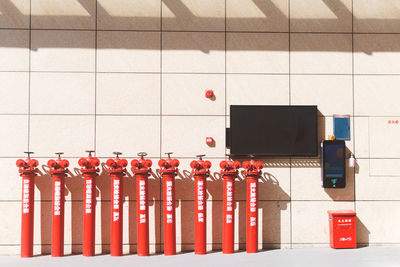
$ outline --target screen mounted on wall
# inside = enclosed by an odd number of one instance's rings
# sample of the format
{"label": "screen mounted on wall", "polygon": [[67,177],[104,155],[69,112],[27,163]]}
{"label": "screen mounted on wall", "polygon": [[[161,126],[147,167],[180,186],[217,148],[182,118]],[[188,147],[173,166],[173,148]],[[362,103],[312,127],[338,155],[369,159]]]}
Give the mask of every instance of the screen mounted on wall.
{"label": "screen mounted on wall", "polygon": [[238,105],[232,105],[230,108],[230,128],[227,132],[227,144],[230,148],[231,155],[285,156],[318,156],[317,121],[317,106],[260,106]]}

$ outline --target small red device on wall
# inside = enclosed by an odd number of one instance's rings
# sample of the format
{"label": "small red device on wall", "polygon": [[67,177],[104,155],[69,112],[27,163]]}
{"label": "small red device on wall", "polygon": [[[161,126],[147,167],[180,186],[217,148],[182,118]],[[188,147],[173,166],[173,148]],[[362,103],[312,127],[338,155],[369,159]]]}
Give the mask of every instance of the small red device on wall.
{"label": "small red device on wall", "polygon": [[214,139],[211,137],[206,137],[206,144],[208,145],[212,145],[214,143]]}
{"label": "small red device on wall", "polygon": [[215,95],[214,94],[213,90],[206,90],[205,95],[205,97],[210,99],[211,98]]}

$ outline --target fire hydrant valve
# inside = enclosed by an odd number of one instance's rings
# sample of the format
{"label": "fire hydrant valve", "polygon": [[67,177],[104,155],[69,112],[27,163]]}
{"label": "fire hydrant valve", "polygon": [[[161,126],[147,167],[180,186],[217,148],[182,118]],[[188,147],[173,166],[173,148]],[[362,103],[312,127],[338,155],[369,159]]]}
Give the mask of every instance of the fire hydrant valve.
{"label": "fire hydrant valve", "polygon": [[26,159],[18,159],[16,163],[19,173],[22,178],[22,197],[21,230],[21,251],[20,253],[21,257],[33,257],[33,243],[34,221],[34,191],[35,177],[39,171],[36,166],[40,165],[36,159],[31,159],[30,155],[34,152],[24,152],[28,155]]}
{"label": "fire hydrant valve", "polygon": [[256,253],[258,250],[258,180],[261,176],[264,165],[263,161],[256,161],[252,160],[243,162],[243,168],[245,169],[244,174],[246,178],[247,182],[247,186],[246,217],[246,249],[247,253]]}
{"label": "fire hydrant valve", "polygon": [[105,162],[108,168],[107,170],[111,177],[111,237],[110,256],[122,256],[123,228],[123,178],[126,174],[126,170],[125,168],[128,164],[127,160],[118,157],[123,154],[120,152],[112,152],[117,156],[113,159],[109,159]]}
{"label": "fire hydrant valve", "polygon": [[164,255],[176,255],[176,234],[175,195],[175,178],[178,172],[179,160],[171,158],[172,151],[167,153],[168,156],[167,159],[160,159],[158,163],[163,181],[163,207],[164,239]]}
{"label": "fire hydrant valve", "polygon": [[79,159],[78,163],[81,167],[80,171],[84,179],[84,191],[83,228],[83,245],[82,254],[85,256],[95,256],[95,216],[96,194],[96,178],[100,170],[97,168],[100,164],[100,160],[92,156],[93,150],[88,150],[89,155],[87,157]]}
{"label": "fire hydrant valve", "polygon": [[152,160],[143,158],[148,154],[145,152],[139,152],[138,155],[140,157],[139,160],[135,159],[131,161],[132,171],[136,179],[136,188],[137,210],[137,252],[139,256],[149,256],[149,222],[148,199],[148,178],[151,172]]}
{"label": "fire hydrant valve", "polygon": [[99,168],[97,168],[100,164],[100,160],[97,158],[92,156],[93,151],[89,150],[91,151],[85,151],[89,153],[88,157],[80,158],[78,162],[79,166],[81,167],[80,171],[83,173],[88,173],[93,172],[97,173],[100,171]]}
{"label": "fire hydrant valve", "polygon": [[55,160],[52,159],[48,161],[47,165],[49,168],[49,172],[53,180],[52,184],[53,188],[52,199],[52,240],[51,253],[53,257],[59,257],[64,256],[64,221],[65,185],[65,178],[68,171],[69,161],[60,157],[64,152],[55,153],[59,157]]}
{"label": "fire hydrant valve", "polygon": [[196,155],[200,159],[192,161],[190,165],[192,169],[192,174],[195,180],[195,254],[201,255],[206,253],[206,179],[210,174],[211,162],[207,160],[205,162],[202,158],[206,155]]}
{"label": "fire hydrant valve", "polygon": [[50,174],[64,174],[68,171],[67,169],[69,166],[69,161],[61,158],[61,155],[65,153],[62,152],[57,152],[56,155],[58,155],[58,158],[55,160],[52,159],[48,161],[47,166],[51,169],[49,170]]}

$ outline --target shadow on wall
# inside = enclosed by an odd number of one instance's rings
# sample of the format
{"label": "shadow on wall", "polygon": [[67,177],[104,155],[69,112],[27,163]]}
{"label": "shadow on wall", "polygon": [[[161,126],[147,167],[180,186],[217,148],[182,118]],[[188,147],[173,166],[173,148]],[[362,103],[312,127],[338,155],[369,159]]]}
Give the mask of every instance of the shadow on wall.
{"label": "shadow on wall", "polygon": [[[259,192],[268,192],[268,195],[260,194],[259,203],[262,231],[262,240],[258,240],[262,245],[263,249],[280,248],[282,242],[281,238],[282,226],[281,214],[283,210],[287,210],[291,198],[280,185],[278,180],[273,173],[268,173],[268,168],[320,168],[320,158],[264,159],[266,169],[263,170],[263,175],[259,181]],[[181,235],[179,240],[177,235],[177,243],[181,245],[181,251],[192,251],[194,247],[194,182],[190,170],[179,170],[176,180],[176,192],[184,192],[187,197],[183,197],[182,193],[177,194],[176,201],[177,215],[180,208],[181,218],[176,219],[181,221],[180,228]],[[72,253],[81,253],[82,238],[83,194],[83,179],[76,167],[66,179],[66,195],[70,193],[71,205],[71,231]],[[220,250],[222,246],[222,203],[223,181],[219,173],[214,171],[207,181],[207,200],[211,206],[208,223],[213,235],[207,237],[212,250]],[[41,223],[41,248],[42,254],[49,254],[51,246],[52,179],[48,173],[48,167],[43,165],[40,175],[36,179],[36,185],[40,193],[41,205],[40,209]],[[97,203],[100,207],[100,222],[96,223],[101,225],[101,252],[107,255],[110,251],[110,217],[111,179],[103,162],[101,166],[101,171],[96,181],[98,191],[97,195],[100,199]],[[149,178],[149,205],[154,207],[154,223],[150,224],[151,232],[155,233],[155,240],[151,245],[158,254],[163,251],[162,200],[161,192],[162,186],[159,170],[155,169]],[[124,179],[123,194],[125,201],[124,216],[127,216],[129,234],[125,232],[124,236],[128,236],[129,252],[136,253],[136,240],[137,236],[136,219],[136,183],[134,178],[129,172]],[[244,250],[246,243],[246,180],[241,173],[235,184],[236,208],[238,212],[239,249]],[[347,172],[347,186],[343,189],[324,189],[333,201],[354,201],[354,172],[358,172],[359,165],[354,168],[349,168]],[[364,246],[369,244],[369,231],[358,218],[358,229],[359,243]],[[319,112],[319,120],[318,138],[321,142],[325,137],[325,117]]]}
{"label": "shadow on wall", "polygon": [[[105,163],[101,163],[101,171],[96,181],[97,188],[100,199],[100,204],[98,200],[96,205],[100,205],[100,210],[101,232],[101,253],[104,254],[110,253],[110,240],[111,218],[111,205],[110,201],[111,195],[111,179],[107,171]],[[123,183],[126,181],[124,179]]]}
{"label": "shadow on wall", "polygon": [[[99,191],[101,209],[101,250],[102,254],[110,254],[110,240],[111,218],[111,178],[107,171],[106,165],[102,162],[101,171],[97,181],[97,187]],[[124,233],[123,236],[128,236],[128,243],[124,240],[124,244],[129,244],[129,253],[137,253],[137,235],[136,212],[136,180],[128,171],[123,180],[123,194],[124,202],[123,217],[127,216],[127,220],[123,218],[123,221],[128,221],[128,233]],[[155,243],[150,241],[150,247],[154,246],[156,253],[161,252],[161,235],[160,231],[161,223],[161,210],[160,201],[157,200],[157,192],[153,190],[149,190],[149,207],[154,206],[154,213],[155,223],[149,225],[149,231],[155,233]],[[157,174],[153,172],[149,178],[149,189],[158,188],[160,179]],[[149,208],[149,213],[151,212],[151,208]]]}
{"label": "shadow on wall", "polygon": [[369,246],[369,236],[370,232],[362,221],[357,216],[357,232],[357,246],[360,248]]}
{"label": "shadow on wall", "polygon": [[71,250],[72,254],[79,254],[82,252],[83,228],[83,191],[84,187],[83,178],[80,173],[78,168],[74,168],[73,170],[68,172],[69,176],[65,180],[65,185],[68,190],[65,192],[69,192],[71,201],[71,242],[72,246]]}
{"label": "shadow on wall", "polygon": [[[280,248],[282,243],[281,236],[281,224],[282,226],[281,214],[282,210],[286,210],[290,197],[280,186],[278,181],[274,175],[265,171],[264,171],[259,181],[258,188],[259,192],[268,192],[269,197],[265,198],[266,197],[260,194],[258,203],[259,209],[259,217],[261,215],[261,221],[258,221],[262,228],[262,240],[257,241],[262,244],[263,250]],[[236,195],[241,196],[241,201],[238,202],[239,214],[239,250],[246,250],[246,201],[245,201],[247,182],[242,173],[241,173],[239,182],[237,184],[237,189],[235,193]],[[267,200],[272,198],[273,200]],[[265,201],[262,199],[268,199]]]}
{"label": "shadow on wall", "polygon": [[[260,192],[270,192],[272,197],[278,200],[259,201],[259,210],[261,218],[260,224],[262,228],[262,240],[259,240],[263,249],[279,248],[281,245],[281,211],[287,209],[287,204],[290,198],[288,194],[282,190],[276,178],[268,172],[264,172],[259,181],[259,188]],[[218,172],[213,172],[207,181],[207,199],[209,204],[211,200],[211,209],[206,210],[212,220],[207,222],[211,230],[211,236],[207,236],[207,242],[211,247],[212,251],[218,251],[222,249],[222,219],[223,205],[222,200],[223,184],[223,180]],[[194,181],[189,170],[180,170],[176,181],[177,189],[185,189],[191,192],[191,199],[177,199],[181,204],[181,240],[176,241],[182,244],[181,251],[193,251],[194,247]],[[235,190],[236,208],[238,212],[238,224],[239,234],[238,238],[240,250],[245,250],[246,242],[246,181],[241,174],[235,183]]]}
{"label": "shadow on wall", "polygon": [[[79,169],[75,168],[72,172],[69,171],[65,180],[65,196],[70,195],[70,201],[69,201],[71,209],[71,250],[72,254],[81,253],[82,249],[83,211],[83,179],[79,172]],[[42,169],[36,178],[35,181],[36,186],[40,192],[40,200],[41,206],[40,210],[41,224],[40,228],[41,230],[41,254],[51,254],[52,205],[52,179],[49,173],[47,165],[42,165]],[[66,202],[65,213],[69,212],[67,209],[68,204]],[[67,233],[65,230],[64,237]]]}
{"label": "shadow on wall", "polygon": [[39,175],[35,179],[35,183],[40,193],[40,229],[41,235],[40,239],[41,249],[41,254],[46,255],[51,253],[51,246],[52,212],[52,201],[51,203],[52,195],[52,179],[48,172],[48,168],[46,165],[42,165]]}
{"label": "shadow on wall", "polygon": [[[176,209],[180,209],[181,216],[180,223],[181,240],[177,239],[177,244],[181,243],[181,252],[192,251],[194,250],[194,187],[194,179],[192,179],[191,171],[185,170],[179,170],[175,182],[176,192],[179,190],[185,190],[186,192],[190,192],[190,200],[180,196],[176,193]],[[179,220],[179,218],[177,218],[177,223]]]}
{"label": "shadow on wall", "polygon": [[[128,4],[124,1],[120,7],[117,2],[111,5],[106,1],[96,1],[97,9],[93,1],[77,0],[80,6],[71,8],[67,5],[63,7],[64,15],[46,15],[33,13],[32,17],[25,11],[21,12],[21,7],[15,5],[9,0],[2,0],[0,6],[0,24],[7,25],[11,16],[18,21],[32,21],[33,25],[48,25],[49,23],[63,25],[83,21],[87,28],[93,28],[97,19],[100,29],[105,26],[109,29],[120,29],[118,25],[128,26],[133,25],[138,29],[152,30],[159,31],[161,24],[160,17],[161,11],[156,11],[153,16],[130,16],[112,15],[123,9],[125,13],[137,14],[137,6]],[[163,17],[163,30],[182,28],[189,30],[193,28],[202,30],[225,31],[225,22],[228,30],[243,31],[243,25],[253,28],[263,27],[284,33],[288,33],[289,21],[285,5],[279,6],[270,0],[252,0],[254,6],[263,13],[264,17],[241,17],[228,11],[226,19],[223,11],[213,17],[198,16],[180,0],[163,0],[163,6],[164,13],[172,13]],[[370,25],[383,25],[379,27],[389,27],[395,29],[400,27],[400,20],[392,18],[382,19],[353,17],[351,9],[341,1],[333,0],[324,0],[323,3],[333,16],[329,18],[298,18],[294,17],[290,18],[291,25],[296,25],[298,31],[319,31],[324,28],[332,32],[339,27],[344,29],[346,33],[351,33],[352,24],[366,28]],[[300,39],[298,45],[291,47],[291,51],[333,51],[352,52],[351,46],[338,44],[330,45],[330,41],[313,42],[312,47],[309,43],[302,45]],[[211,50],[222,50],[226,48],[215,42],[184,42],[178,40],[163,49],[196,50],[207,52]],[[136,38],[131,42],[112,42],[112,47],[99,43],[99,49],[117,48],[130,49],[161,49],[156,41],[152,44],[146,41],[144,34],[142,39]],[[63,47],[90,48],[86,42],[71,42],[60,39],[51,41],[45,40],[36,40],[32,44],[32,50],[47,47]],[[365,45],[355,46],[355,52],[363,52],[368,53],[384,51],[400,51],[400,45],[396,42],[381,42],[378,46],[367,41]],[[228,49],[230,50],[261,50],[288,51],[288,48],[278,43],[269,42],[258,46],[250,42],[242,42]],[[1,38],[0,47],[26,47],[13,38]],[[157,7],[147,6],[143,4],[147,10],[158,10]],[[223,10],[225,6],[220,7],[217,2],[213,8]],[[184,37],[192,34],[183,33]]]}

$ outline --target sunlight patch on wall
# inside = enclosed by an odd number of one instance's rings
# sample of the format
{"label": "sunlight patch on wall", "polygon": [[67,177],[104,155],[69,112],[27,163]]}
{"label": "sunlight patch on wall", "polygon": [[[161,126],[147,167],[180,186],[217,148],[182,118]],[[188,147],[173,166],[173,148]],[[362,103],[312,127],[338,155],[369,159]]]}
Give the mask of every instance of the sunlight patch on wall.
{"label": "sunlight patch on wall", "polygon": [[291,18],[294,19],[336,19],[339,17],[333,12],[336,10],[342,12],[342,8],[345,7],[350,13],[351,7],[351,1],[347,0],[339,0],[341,1],[333,0],[324,1],[318,0],[295,0],[291,2]]}
{"label": "sunlight patch on wall", "polygon": [[2,10],[3,12],[0,11],[0,15],[3,14],[5,15],[13,13],[11,12],[13,11],[9,9],[17,9],[18,11],[19,12],[24,15],[29,15],[29,11],[30,11],[29,5],[26,4],[27,0],[9,0],[7,1],[0,1],[0,10]]}
{"label": "sunlight patch on wall", "polygon": [[396,0],[384,0],[386,1],[378,0],[363,0],[361,1],[359,0],[354,2],[354,16],[360,19],[400,19],[400,1]]}
{"label": "sunlight patch on wall", "polygon": [[139,0],[98,0],[99,5],[111,16],[118,17],[160,17],[160,0],[145,0],[147,1]]}
{"label": "sunlight patch on wall", "polygon": [[[278,13],[284,14],[287,18],[287,12],[288,6],[286,1],[278,0],[271,0],[267,2],[262,3],[262,6],[255,4],[262,1],[246,0],[230,0],[227,4],[228,13],[228,17],[233,18],[268,18],[267,12],[276,16],[280,14]],[[274,7],[272,10],[268,5],[273,5]],[[263,7],[270,10],[266,10],[262,11]]]}
{"label": "sunlight patch on wall", "polygon": [[219,0],[204,0],[200,1],[182,0],[176,1],[178,0],[169,0],[167,1],[163,1],[163,17],[166,18],[185,17],[194,16],[200,18],[202,17],[207,18],[219,18],[225,14],[225,1]]}
{"label": "sunlight patch on wall", "polygon": [[37,2],[32,4],[32,15],[47,16],[84,16],[86,17],[90,15],[85,8],[81,4],[78,0],[55,0],[47,1],[37,0]]}

